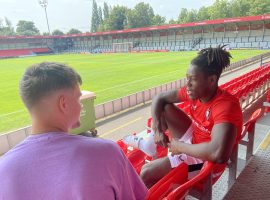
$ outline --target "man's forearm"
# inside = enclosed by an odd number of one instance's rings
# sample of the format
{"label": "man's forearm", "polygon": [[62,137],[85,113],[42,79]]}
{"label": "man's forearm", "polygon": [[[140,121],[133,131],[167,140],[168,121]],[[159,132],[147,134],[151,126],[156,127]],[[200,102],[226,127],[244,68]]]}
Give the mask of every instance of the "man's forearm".
{"label": "man's forearm", "polygon": [[177,150],[179,153],[183,153],[193,157],[199,158],[203,160],[206,160],[211,161],[217,163],[223,163],[228,161],[221,156],[220,156],[218,148],[212,146],[210,142],[206,142],[198,144],[189,144],[181,142],[179,142],[177,146]]}
{"label": "man's forearm", "polygon": [[164,98],[163,99],[161,95],[157,95],[153,100],[152,102],[151,111],[152,116],[154,117],[156,116],[160,117],[161,116],[157,116],[159,115],[161,114],[163,110],[166,103],[165,99]]}
{"label": "man's forearm", "polygon": [[164,108],[166,104],[176,103],[180,102],[179,101],[177,94],[177,90],[173,90],[175,91],[172,91],[161,93],[154,97],[152,102],[151,113],[152,111],[152,116],[155,116],[160,115]]}

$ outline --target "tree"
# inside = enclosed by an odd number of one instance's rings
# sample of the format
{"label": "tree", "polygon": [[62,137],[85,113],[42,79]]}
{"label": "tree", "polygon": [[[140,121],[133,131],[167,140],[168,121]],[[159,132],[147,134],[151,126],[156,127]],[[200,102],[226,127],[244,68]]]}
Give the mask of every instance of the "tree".
{"label": "tree", "polygon": [[186,17],[186,22],[195,22],[197,18],[197,11],[195,9],[191,9],[193,10],[188,11],[187,18]]}
{"label": "tree", "polygon": [[39,35],[40,34],[39,30],[35,27],[34,22],[30,21],[20,20],[19,22],[18,20],[16,31],[18,35],[31,36],[35,35]]}
{"label": "tree", "polygon": [[[129,28],[133,28],[149,26],[153,25],[154,15],[155,17],[154,12],[152,8],[149,4],[146,4],[142,2],[140,3],[138,3],[134,8],[134,9],[129,12],[127,24]],[[160,20],[158,18],[158,16],[156,20]]]}
{"label": "tree", "polygon": [[49,36],[50,35],[49,32],[43,32],[42,35],[45,36]]}
{"label": "tree", "polygon": [[155,15],[153,19],[153,21],[152,25],[161,25],[165,24],[166,20],[166,18],[159,15]]}
{"label": "tree", "polygon": [[96,32],[98,28],[99,24],[99,16],[97,4],[95,0],[93,0],[92,5],[92,11],[91,26],[91,32]]}
{"label": "tree", "polygon": [[127,22],[127,17],[126,17],[129,10],[127,7],[121,6],[114,6],[110,13],[108,20],[106,20],[106,25],[105,23],[106,30],[121,30],[125,28],[126,20]]}
{"label": "tree", "polygon": [[179,22],[177,20],[171,19],[170,19],[168,23],[171,24],[177,24]]}
{"label": "tree", "polygon": [[52,34],[53,35],[63,35],[65,34],[61,31],[57,29],[53,31]]}
{"label": "tree", "polygon": [[104,20],[108,19],[110,13],[109,12],[109,7],[107,3],[105,2],[104,1],[103,12]]}
{"label": "tree", "polygon": [[202,21],[210,19],[209,13],[208,12],[208,8],[204,6],[202,7],[198,10],[197,16],[196,20],[197,18],[197,21]]}
{"label": "tree", "polygon": [[103,8],[99,7],[98,12],[99,20],[99,24],[97,25],[101,25],[103,22],[103,20],[102,9]]}
{"label": "tree", "polygon": [[4,26],[3,21],[0,17],[0,35],[7,36],[12,36],[16,35],[13,27],[11,21],[7,18],[5,16],[5,24]]}
{"label": "tree", "polygon": [[178,19],[178,23],[186,23],[187,22],[188,10],[186,8],[182,8],[179,15]]}
{"label": "tree", "polygon": [[210,20],[211,19],[215,19],[231,17],[232,16],[231,11],[230,5],[228,1],[226,0],[216,0],[212,6],[210,6],[209,11]]}
{"label": "tree", "polygon": [[250,8],[247,14],[250,15],[260,15],[270,13],[270,0],[254,0],[252,1],[248,0],[250,4]]}
{"label": "tree", "polygon": [[80,30],[72,28],[73,29],[71,29],[66,33],[69,34],[78,34],[82,33]]}

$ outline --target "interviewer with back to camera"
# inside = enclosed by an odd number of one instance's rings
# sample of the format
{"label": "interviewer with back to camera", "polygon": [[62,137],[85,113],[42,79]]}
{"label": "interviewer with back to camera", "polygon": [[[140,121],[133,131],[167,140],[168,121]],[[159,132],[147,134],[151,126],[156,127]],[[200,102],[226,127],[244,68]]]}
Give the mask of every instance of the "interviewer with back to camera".
{"label": "interviewer with back to camera", "polygon": [[58,200],[72,200],[91,199],[95,200],[122,199],[144,199],[146,195],[147,189],[125,156],[117,145],[111,141],[100,139],[68,134],[68,130],[79,126],[80,122],[80,113],[81,107],[80,100],[81,92],[79,87],[82,82],[80,75],[71,68],[63,64],[55,63],[48,63],[44,62],[30,67],[26,70],[20,82],[20,95],[30,114],[32,121],[32,131],[31,135],[4,155],[0,161],[0,178],[1,182],[0,191],[0,200],[35,200],[39,199]]}

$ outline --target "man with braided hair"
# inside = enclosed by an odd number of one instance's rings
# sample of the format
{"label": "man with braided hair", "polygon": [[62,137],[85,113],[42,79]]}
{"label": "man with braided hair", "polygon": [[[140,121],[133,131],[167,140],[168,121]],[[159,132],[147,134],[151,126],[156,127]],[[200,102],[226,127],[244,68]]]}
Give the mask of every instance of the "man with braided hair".
{"label": "man with braided hair", "polygon": [[[242,130],[242,112],[237,98],[218,87],[218,81],[223,69],[230,65],[231,54],[225,50],[223,45],[216,48],[210,48],[202,49],[192,61],[187,71],[187,83],[185,87],[178,90],[161,93],[154,98],[152,104],[152,125],[153,131],[152,143],[169,148],[172,154],[166,157],[157,159],[143,166],[141,172],[141,176],[148,188],[149,188],[174,168],[183,162],[189,164],[189,175],[200,170],[204,160],[222,164],[227,162],[240,134]],[[186,100],[191,104],[189,112],[186,113],[173,104],[175,103],[185,102]],[[149,140],[139,139],[139,147],[150,149],[145,143],[151,143],[151,135]],[[224,165],[219,165],[223,167],[214,169],[214,177],[219,175],[224,171]],[[170,142],[168,138],[164,133],[168,129],[171,138]],[[132,137],[123,139],[131,141]]]}

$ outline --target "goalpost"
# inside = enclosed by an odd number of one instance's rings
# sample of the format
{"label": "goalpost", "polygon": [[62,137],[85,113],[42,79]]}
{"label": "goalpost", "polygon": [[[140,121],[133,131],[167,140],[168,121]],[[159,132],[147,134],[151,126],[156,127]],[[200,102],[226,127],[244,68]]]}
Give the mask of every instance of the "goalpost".
{"label": "goalpost", "polygon": [[118,52],[131,52],[133,48],[133,43],[131,42],[124,42],[122,43],[113,43],[113,52],[117,53]]}

